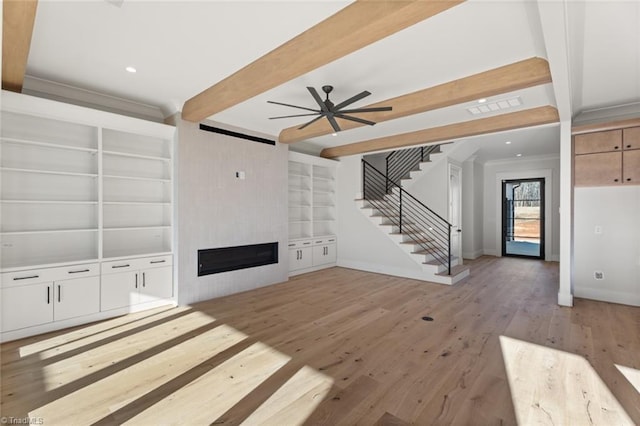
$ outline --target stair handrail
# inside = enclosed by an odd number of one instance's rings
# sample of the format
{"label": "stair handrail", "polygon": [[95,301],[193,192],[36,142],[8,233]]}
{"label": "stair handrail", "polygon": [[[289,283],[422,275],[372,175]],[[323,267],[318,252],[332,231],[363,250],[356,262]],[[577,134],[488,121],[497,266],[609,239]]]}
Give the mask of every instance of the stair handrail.
{"label": "stair handrail", "polygon": [[[404,225],[415,232],[406,234],[415,244],[420,246],[442,265],[447,267],[447,274],[451,275],[451,230],[452,226],[449,222],[411,194],[404,190],[401,185],[387,176],[364,159],[362,159],[363,168],[363,198],[375,206],[382,207],[381,213],[394,224],[394,218],[383,212],[387,209],[397,207],[398,211],[398,225],[401,234],[403,229],[403,209],[405,217],[417,222]],[[437,249],[416,239],[412,235],[427,235],[426,231],[432,232],[434,238],[430,241],[438,241]],[[367,194],[367,182],[381,187],[376,194]],[[446,260],[440,253],[444,248],[441,244],[446,244]],[[367,179],[367,170],[373,170],[374,174],[371,179]],[[393,188],[398,188],[397,201],[394,200]],[[434,223],[438,229],[428,223],[434,219],[438,219],[440,223]],[[394,184],[391,193],[386,190],[389,183]],[[420,217],[419,209],[425,210],[424,217]],[[424,223],[426,229],[420,228],[420,222]],[[390,204],[389,197],[394,201]],[[376,195],[380,198],[372,197]]]}
{"label": "stair handrail", "polygon": [[[393,151],[385,157],[386,167],[386,175],[392,180],[400,179],[411,171],[427,158],[428,160],[430,153],[439,152],[440,144],[436,144],[432,145],[429,145]],[[389,185],[387,183],[387,190],[389,189]]]}

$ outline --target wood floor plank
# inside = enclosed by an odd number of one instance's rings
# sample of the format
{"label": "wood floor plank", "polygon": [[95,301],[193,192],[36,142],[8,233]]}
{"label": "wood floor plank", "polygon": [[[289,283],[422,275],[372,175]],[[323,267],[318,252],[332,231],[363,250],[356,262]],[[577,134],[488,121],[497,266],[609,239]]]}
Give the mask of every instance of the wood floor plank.
{"label": "wood floor plank", "polygon": [[[486,256],[470,262],[471,276],[456,285],[448,286],[336,267],[294,277],[287,282],[174,309],[148,311],[0,345],[1,356],[0,409],[2,416],[41,417],[46,425],[95,424],[100,426],[126,424],[323,424],[340,425],[405,424],[516,424],[516,412],[512,399],[519,403],[523,395],[514,394],[506,364],[523,367],[527,384],[568,383],[553,389],[553,399],[538,399],[554,408],[549,412],[568,420],[583,421],[587,405],[572,402],[583,386],[591,387],[593,380],[570,380],[572,376],[599,377],[634,424],[640,424],[640,394],[615,365],[621,365],[633,373],[640,369],[640,308],[578,299],[573,308],[557,306],[558,263]],[[505,355],[500,342],[502,336],[513,339],[522,347],[533,343],[545,353],[555,353],[559,369],[534,369],[522,350]],[[531,404],[516,404],[528,420],[545,422],[544,412]],[[589,391],[593,406],[617,407],[612,400]],[[587,360],[568,366],[561,354],[574,354]],[[598,418],[614,422],[607,412]],[[595,373],[587,376],[588,364]]]}

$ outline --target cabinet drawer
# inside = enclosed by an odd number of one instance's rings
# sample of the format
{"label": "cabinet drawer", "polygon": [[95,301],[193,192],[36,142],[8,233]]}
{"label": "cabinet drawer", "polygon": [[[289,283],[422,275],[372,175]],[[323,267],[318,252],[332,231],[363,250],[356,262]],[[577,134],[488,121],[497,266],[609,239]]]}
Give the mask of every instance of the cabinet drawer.
{"label": "cabinet drawer", "polygon": [[300,248],[307,247],[311,247],[313,244],[313,240],[296,240],[294,241],[289,241],[288,246],[289,249]]}
{"label": "cabinet drawer", "polygon": [[101,266],[101,271],[103,275],[108,274],[124,272],[139,269],[139,267],[136,263],[137,259],[127,259],[123,260],[103,262]]}
{"label": "cabinet drawer", "polygon": [[99,275],[99,263],[86,264],[74,265],[63,267],[38,269],[16,272],[6,273],[2,274],[2,287],[9,287],[62,280],[67,279],[79,278]]}
{"label": "cabinet drawer", "polygon": [[632,128],[627,128],[623,130],[623,149],[640,149],[640,127],[634,127]]}
{"label": "cabinet drawer", "polygon": [[163,267],[172,265],[172,255],[166,255],[162,256],[152,257],[146,258],[136,259],[136,263],[140,269],[145,269],[157,267]]}
{"label": "cabinet drawer", "polygon": [[618,151],[622,151],[622,130],[613,130],[609,131],[597,132],[578,135],[574,136],[574,152],[576,155],[603,152]]}

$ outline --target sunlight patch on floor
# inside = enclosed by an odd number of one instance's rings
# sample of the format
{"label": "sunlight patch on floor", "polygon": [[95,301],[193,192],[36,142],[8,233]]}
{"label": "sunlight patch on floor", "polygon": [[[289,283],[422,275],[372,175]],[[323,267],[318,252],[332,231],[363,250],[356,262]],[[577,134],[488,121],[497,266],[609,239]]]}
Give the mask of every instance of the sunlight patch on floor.
{"label": "sunlight patch on floor", "polygon": [[[43,418],[47,424],[68,424],[70,418],[76,424],[91,424],[144,397],[154,390],[185,373],[219,353],[246,339],[246,335],[224,324],[196,336],[157,354],[92,383],[76,383],[77,388],[67,392],[60,398],[29,412],[29,417]],[[185,354],[196,354],[185,358]]]}
{"label": "sunlight patch on floor", "polygon": [[632,421],[591,365],[581,356],[507,337],[500,335],[500,343],[507,373],[514,407],[518,423],[523,425],[536,424],[548,425],[569,424],[633,425]]}
{"label": "sunlight patch on floor", "polygon": [[615,364],[616,367],[634,387],[640,394],[640,370],[629,367],[619,365]]}
{"label": "sunlight patch on floor", "polygon": [[226,412],[288,362],[291,358],[260,342],[257,342],[196,379],[147,409],[125,423],[130,425],[153,424],[209,424]]}
{"label": "sunlight patch on floor", "polygon": [[184,316],[179,322],[172,321],[164,322],[139,332],[118,338],[117,334],[104,343],[71,356],[62,355],[59,361],[52,362],[42,367],[43,382],[47,391],[61,387],[95,373],[115,363],[120,362],[147,350],[153,349],[159,343],[157,338],[160,334],[165,342],[183,335],[214,322],[212,318],[204,313],[193,311]]}
{"label": "sunlight patch on floor", "polygon": [[328,394],[333,384],[333,379],[308,366],[304,366],[243,422],[242,426],[263,425],[272,425],[276,426],[285,425],[295,426],[303,424]]}
{"label": "sunlight patch on floor", "polygon": [[85,325],[78,329],[66,332],[62,334],[30,344],[20,347],[19,352],[21,358],[35,354],[39,354],[40,359],[45,359],[48,357],[55,356],[99,340],[114,334],[114,331],[120,332],[132,329],[148,323],[166,318],[191,309],[190,307],[169,308],[163,307],[154,310],[136,313],[111,319],[91,325]]}

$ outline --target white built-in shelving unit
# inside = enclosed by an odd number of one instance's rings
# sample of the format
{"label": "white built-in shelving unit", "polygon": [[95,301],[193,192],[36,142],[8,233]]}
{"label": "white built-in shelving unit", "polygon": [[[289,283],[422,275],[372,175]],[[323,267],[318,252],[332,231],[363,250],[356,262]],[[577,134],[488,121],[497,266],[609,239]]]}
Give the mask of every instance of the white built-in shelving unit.
{"label": "white built-in shelving unit", "polygon": [[[97,319],[95,315],[105,311],[99,300],[110,295],[111,289],[101,284],[100,276],[111,263],[129,259],[147,285],[148,277],[157,277],[159,269],[151,271],[144,268],[162,267],[165,275],[160,279],[162,299],[172,299],[173,175],[173,127],[39,98],[3,91],[0,142],[0,271],[2,276],[0,296],[3,309],[3,339],[27,335]],[[33,315],[21,318],[21,308],[42,303],[44,311],[51,310],[51,321],[38,322]],[[52,300],[63,287],[54,283],[65,282],[64,299],[58,293],[55,307]],[[71,305],[74,297],[85,309]],[[155,299],[152,294],[139,300],[146,302]],[[23,295],[38,294],[36,302]],[[135,274],[135,288],[142,284]],[[150,280],[148,288],[154,288],[154,280]],[[116,310],[108,315],[124,313]],[[47,299],[43,301],[45,286]]]}
{"label": "white built-in shelving unit", "polygon": [[335,234],[336,230],[336,168],[338,163],[335,161],[294,152],[290,152],[288,173],[289,181],[289,225],[290,275],[311,271],[335,265],[337,241]]}

